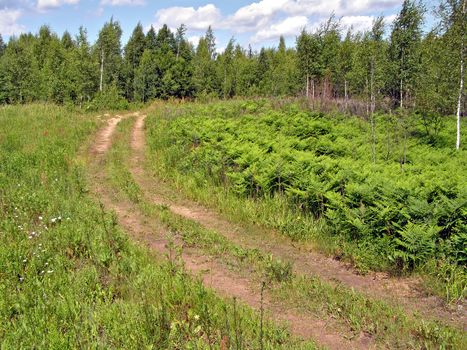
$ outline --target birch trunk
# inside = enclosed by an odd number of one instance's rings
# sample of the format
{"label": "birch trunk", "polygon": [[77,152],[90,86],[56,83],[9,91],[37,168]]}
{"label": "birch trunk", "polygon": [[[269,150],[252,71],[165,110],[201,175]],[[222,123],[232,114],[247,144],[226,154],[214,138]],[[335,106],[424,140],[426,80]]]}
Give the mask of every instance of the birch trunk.
{"label": "birch trunk", "polygon": [[348,99],[347,82],[346,78],[344,81],[344,95],[345,105],[345,109],[347,112]]}
{"label": "birch trunk", "polygon": [[[460,149],[460,141],[461,136],[460,132],[461,124],[461,108],[463,91],[464,79],[464,32],[462,32],[460,52],[461,55],[460,60],[460,83],[458,99],[457,106],[457,129],[456,146],[456,150]],[[462,18],[464,18],[465,12],[465,2],[467,1],[463,0],[462,13]]]}
{"label": "birch trunk", "polygon": [[402,110],[403,106],[403,81],[401,77],[400,82],[400,107]]}
{"label": "birch trunk", "polygon": [[100,76],[100,92],[102,92],[103,88],[103,81],[104,63],[104,53],[102,48],[101,53],[101,59]]}
{"label": "birch trunk", "polygon": [[370,88],[370,95],[371,103],[370,107],[372,135],[372,153],[373,161],[375,164],[376,160],[376,141],[375,122],[374,118],[375,104],[374,81],[374,62],[372,59],[371,65],[371,69]]}
{"label": "birch trunk", "polygon": [[313,78],[312,83],[312,97],[314,101],[315,98],[315,82]]}

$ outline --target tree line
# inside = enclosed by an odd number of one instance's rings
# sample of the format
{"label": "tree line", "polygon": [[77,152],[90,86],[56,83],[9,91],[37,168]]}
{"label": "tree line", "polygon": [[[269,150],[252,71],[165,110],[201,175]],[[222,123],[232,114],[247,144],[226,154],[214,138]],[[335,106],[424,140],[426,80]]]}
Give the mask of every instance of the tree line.
{"label": "tree line", "polygon": [[460,115],[465,108],[463,79],[465,75],[464,69],[466,16],[464,0],[444,0],[436,10],[436,24],[425,35],[422,30],[427,10],[422,3],[412,0],[405,0],[397,17],[391,26],[387,25],[382,17],[375,19],[371,29],[363,32],[342,29],[338,18],[331,16],[328,21],[312,32],[303,29],[297,37],[295,47],[287,47],[282,36],[277,48],[263,48],[258,51],[242,47],[232,38],[221,53],[216,52],[216,39],[210,27],[195,47],[186,38],[187,27],[182,24],[174,33],[165,24],[157,31],[152,27],[146,34],[141,24],[137,24],[125,46],[121,43],[122,29],[119,23],[112,19],[103,26],[94,45],[89,42],[86,30],[82,26],[74,39],[67,31],[60,37],[47,26],[42,26],[36,34],[29,33],[10,38],[6,45],[0,37],[0,103],[23,103],[33,101],[47,101],[87,106],[94,101],[111,101],[120,99],[145,102],[155,98],[179,98],[212,96],[226,98],[237,96],[281,96],[302,94],[313,100],[339,99],[347,108],[351,101],[363,101],[369,116],[377,107],[415,109],[427,119],[434,120],[442,115],[457,113],[460,128]]}

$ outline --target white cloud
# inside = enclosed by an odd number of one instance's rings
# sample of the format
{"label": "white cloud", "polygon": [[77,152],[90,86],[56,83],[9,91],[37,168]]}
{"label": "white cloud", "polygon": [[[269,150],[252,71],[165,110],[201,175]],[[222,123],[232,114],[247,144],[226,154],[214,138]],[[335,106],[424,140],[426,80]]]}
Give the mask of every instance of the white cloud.
{"label": "white cloud", "polygon": [[289,14],[311,16],[315,15],[324,16],[334,13],[338,16],[363,15],[376,11],[383,12],[398,6],[402,3],[402,0],[288,0],[284,6],[283,11]]}
{"label": "white cloud", "polygon": [[353,32],[362,32],[371,29],[374,18],[373,16],[345,16],[341,18],[341,27],[344,29],[352,29]]}
{"label": "white cloud", "polygon": [[262,1],[245,6],[239,9],[231,16],[226,20],[225,26],[229,27],[233,27],[238,31],[249,31],[265,27],[270,23],[274,15],[282,9],[290,0],[262,0]]}
{"label": "white cloud", "polygon": [[156,13],[156,22],[155,26],[159,27],[166,23],[170,27],[177,27],[183,23],[190,29],[200,30],[207,29],[207,27],[211,25],[214,27],[221,22],[222,16],[219,9],[214,4],[208,4],[204,6],[201,6],[196,9],[192,7],[174,7],[158,10]]}
{"label": "white cloud", "polygon": [[[342,29],[353,27],[355,31],[365,30],[371,28],[373,19],[379,14],[393,12],[404,0],[260,0],[241,7],[232,14],[223,15],[218,7],[212,4],[208,4],[197,8],[176,6],[158,10],[156,16],[155,28],[166,24],[173,29],[183,23],[191,30],[197,31],[204,30],[210,25],[215,29],[228,31],[233,34],[246,33],[252,33],[251,42],[256,43],[266,40],[276,39],[281,35],[288,37],[297,35],[303,27],[307,26],[309,30],[316,28],[333,13],[341,20]],[[388,24],[392,21],[388,16]],[[117,0],[102,0],[106,1],[119,1]]]}
{"label": "white cloud", "polygon": [[[373,25],[373,22],[376,18],[376,16],[345,16],[341,18],[341,28],[345,30],[353,28],[353,32],[363,32],[371,29]],[[390,26],[396,17],[396,15],[390,15],[383,18],[387,29]]]}
{"label": "white cloud", "polygon": [[305,16],[295,16],[293,17],[289,17],[277,23],[272,24],[267,28],[260,30],[254,35],[252,39],[253,43],[255,43],[266,40],[277,38],[282,35],[286,37],[289,36],[297,35],[303,27],[304,28],[308,23],[308,18]]}
{"label": "white cloud", "polygon": [[79,3],[80,0],[38,0],[37,3],[37,8],[40,10],[45,10],[55,8],[57,8],[65,4],[70,5]]}
{"label": "white cloud", "polygon": [[195,46],[197,46],[199,42],[200,38],[200,36],[196,35],[194,35],[187,38],[187,40],[192,44]]}
{"label": "white cloud", "polygon": [[117,6],[136,6],[143,5],[145,4],[145,0],[102,0],[101,3],[101,5]]}
{"label": "white cloud", "polygon": [[0,34],[9,36],[21,33],[25,31],[25,27],[17,23],[18,19],[20,18],[22,14],[21,10],[0,9]]}

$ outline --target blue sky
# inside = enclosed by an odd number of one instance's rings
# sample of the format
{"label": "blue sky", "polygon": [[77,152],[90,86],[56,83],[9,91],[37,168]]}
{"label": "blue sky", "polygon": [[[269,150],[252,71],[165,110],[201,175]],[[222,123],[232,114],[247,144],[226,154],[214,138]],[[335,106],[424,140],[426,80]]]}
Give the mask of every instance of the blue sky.
{"label": "blue sky", "polygon": [[81,25],[87,28],[90,40],[94,42],[101,26],[113,16],[115,20],[119,21],[124,31],[122,42],[124,44],[139,20],[146,30],[152,25],[157,28],[166,22],[171,28],[175,28],[181,23],[187,24],[189,30],[187,34],[191,42],[197,42],[198,38],[203,35],[208,25],[212,25],[216,36],[218,49],[222,50],[231,37],[235,37],[236,41],[245,46],[251,44],[255,49],[264,46],[276,46],[280,35],[285,35],[288,45],[293,45],[297,35],[303,27],[313,30],[334,12],[341,22],[343,29],[352,26],[356,30],[363,30],[369,27],[374,17],[381,15],[385,16],[389,24],[400,9],[402,0],[258,0],[213,1],[123,0],[0,0],[0,33],[5,39],[23,32],[36,32],[42,24],[48,24],[56,32],[60,34],[66,30],[75,35]]}

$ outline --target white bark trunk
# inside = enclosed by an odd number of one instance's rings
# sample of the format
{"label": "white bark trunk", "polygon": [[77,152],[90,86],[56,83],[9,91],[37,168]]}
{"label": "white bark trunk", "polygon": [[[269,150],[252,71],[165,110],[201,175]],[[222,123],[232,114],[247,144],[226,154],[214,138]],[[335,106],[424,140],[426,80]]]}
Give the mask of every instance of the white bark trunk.
{"label": "white bark trunk", "polygon": [[312,95],[314,101],[315,98],[315,82],[313,78],[312,83]]}
{"label": "white bark trunk", "polygon": [[347,104],[348,96],[347,85],[347,81],[345,78],[344,85],[344,95],[345,101]]}
{"label": "white bark trunk", "polygon": [[403,106],[403,81],[401,77],[400,84],[400,107],[402,110]]}
{"label": "white bark trunk", "polygon": [[[461,132],[460,134],[461,122],[461,108],[463,91],[464,79],[464,33],[462,33],[461,44],[460,51],[461,49],[460,66],[460,85],[457,106],[457,125],[456,146],[456,150],[460,150]],[[462,10],[462,18],[464,18],[465,12],[465,5],[466,1],[464,0]]]}
{"label": "white bark trunk", "polygon": [[101,59],[100,76],[100,92],[102,92],[103,88],[103,80],[104,64],[104,53],[102,48],[101,53]]}
{"label": "white bark trunk", "polygon": [[375,103],[374,82],[374,63],[372,60],[371,65],[371,71],[370,88],[370,92],[371,104],[370,109],[371,117],[372,139],[372,153],[373,161],[375,164],[376,160],[376,141],[375,124],[374,115],[375,107]]}

